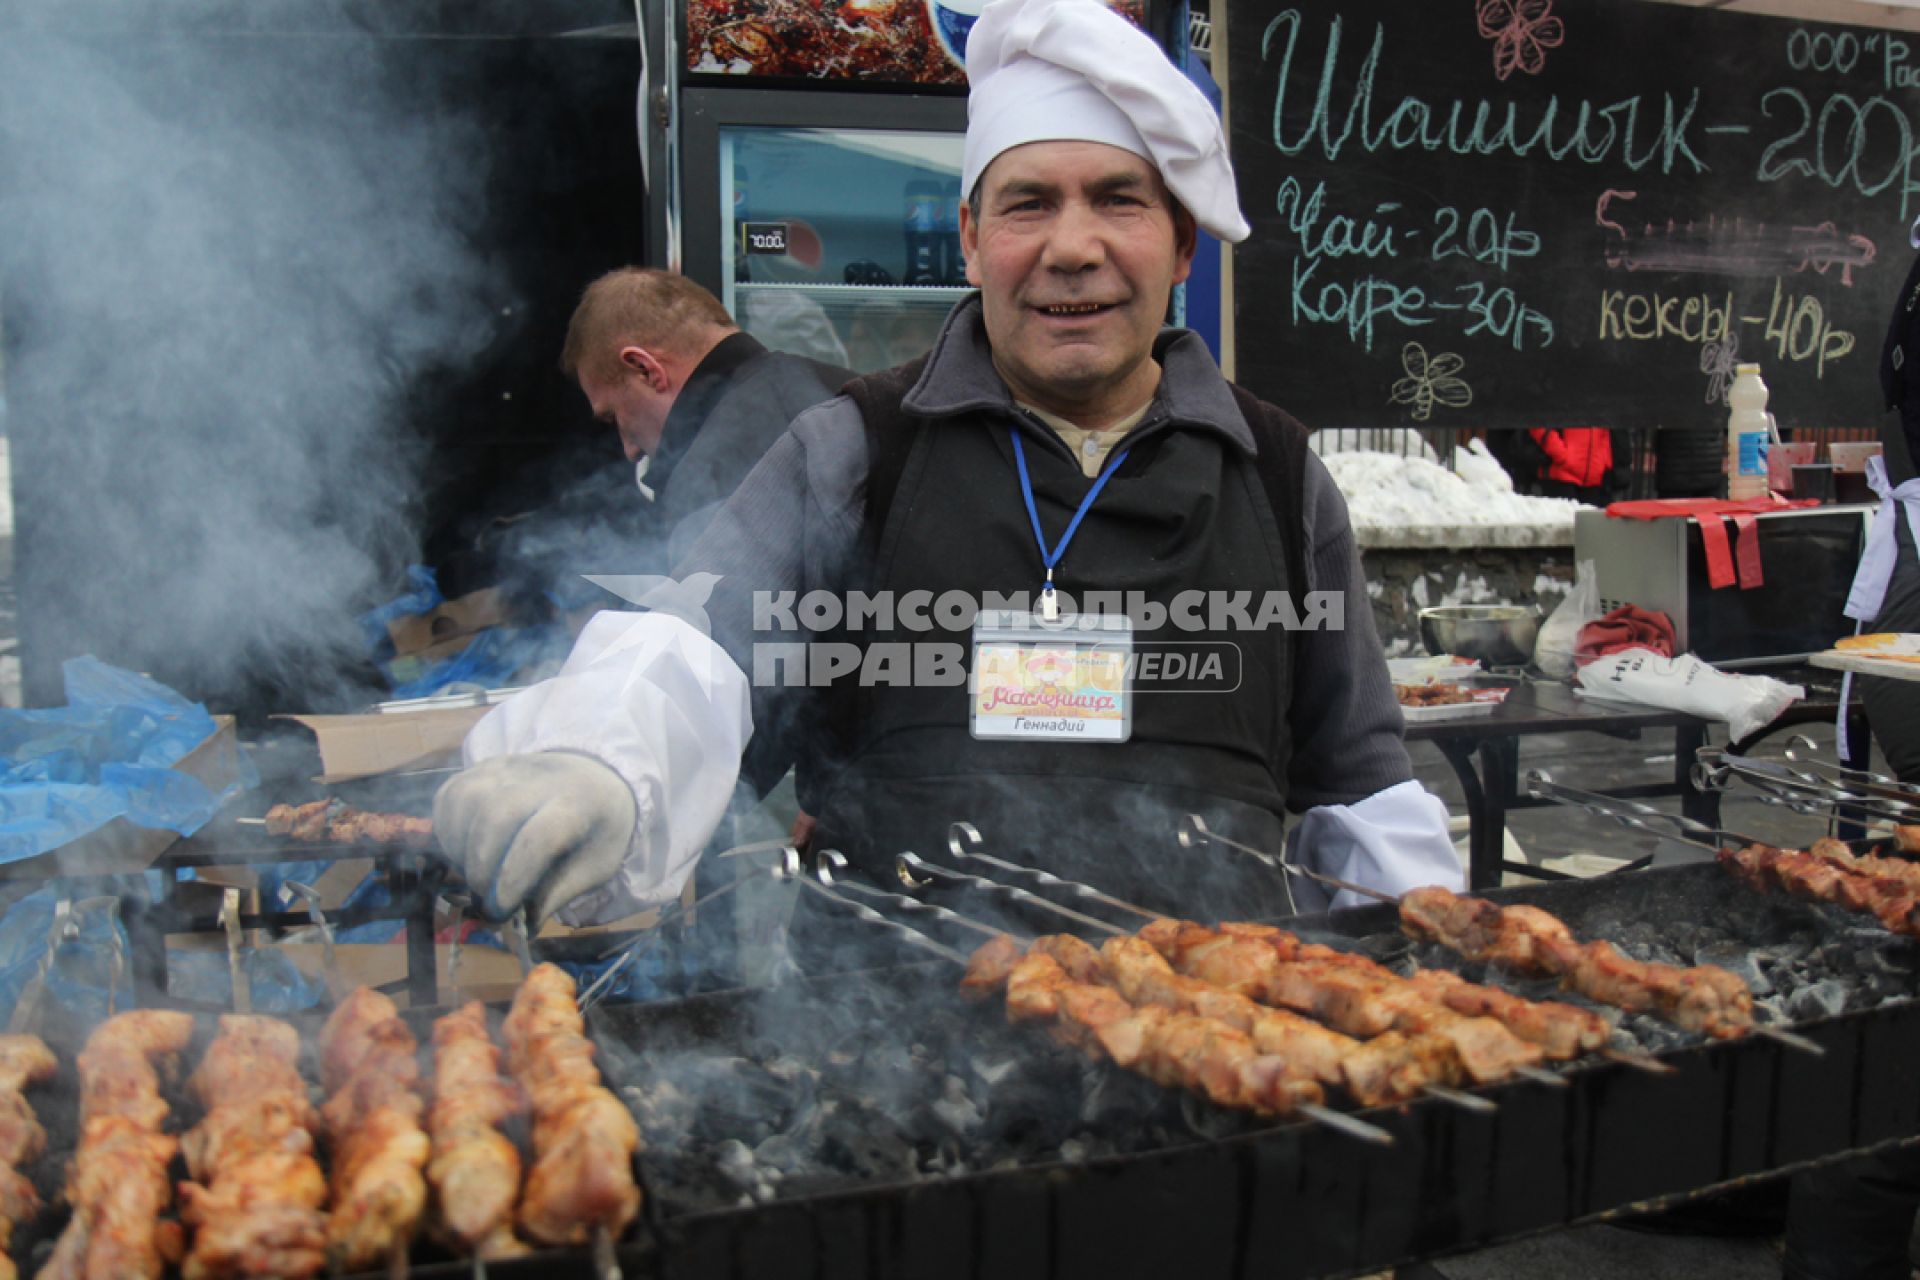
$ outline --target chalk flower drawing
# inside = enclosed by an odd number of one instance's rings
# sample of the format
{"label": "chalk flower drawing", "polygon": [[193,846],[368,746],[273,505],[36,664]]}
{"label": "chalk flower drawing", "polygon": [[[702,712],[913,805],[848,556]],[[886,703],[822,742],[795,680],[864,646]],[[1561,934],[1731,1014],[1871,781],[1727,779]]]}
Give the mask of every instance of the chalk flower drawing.
{"label": "chalk flower drawing", "polygon": [[1730,329],[1722,338],[1702,345],[1699,370],[1709,378],[1704,402],[1708,404],[1726,404],[1737,363],[1737,335]]}
{"label": "chalk flower drawing", "polygon": [[1545,68],[1546,50],[1562,45],[1565,33],[1563,21],[1551,14],[1552,0],[1477,0],[1478,30],[1482,36],[1494,42],[1494,66],[1497,78],[1505,81],[1516,69],[1535,76]]}
{"label": "chalk flower drawing", "polygon": [[1403,366],[1408,376],[1395,382],[1391,390],[1390,403],[1411,405],[1413,418],[1423,421],[1429,419],[1435,404],[1450,408],[1462,408],[1472,403],[1472,391],[1464,380],[1456,376],[1464,367],[1464,359],[1456,353],[1442,353],[1431,358],[1419,342],[1409,342],[1402,349]]}

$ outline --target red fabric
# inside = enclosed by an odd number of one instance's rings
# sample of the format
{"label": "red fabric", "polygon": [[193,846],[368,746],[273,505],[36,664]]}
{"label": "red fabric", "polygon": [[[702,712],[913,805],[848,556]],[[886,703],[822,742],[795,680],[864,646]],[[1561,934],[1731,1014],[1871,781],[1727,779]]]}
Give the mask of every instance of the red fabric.
{"label": "red fabric", "polygon": [[1646,648],[1668,657],[1674,656],[1676,630],[1667,614],[1646,610],[1628,603],[1583,627],[1576,638],[1575,665],[1584,665],[1600,657],[1628,648]]}
{"label": "red fabric", "polygon": [[1594,487],[1603,483],[1613,464],[1610,431],[1604,428],[1570,428],[1561,430],[1531,429],[1530,436],[1550,460],[1545,479],[1584,487]]}
{"label": "red fabric", "polygon": [[1714,498],[1683,498],[1624,501],[1611,504],[1605,509],[1610,517],[1648,520],[1694,516],[1773,512],[1820,505],[1818,499],[1783,499],[1770,496],[1738,501]]}
{"label": "red fabric", "polygon": [[[1757,515],[1820,505],[1819,499],[1787,500],[1770,495],[1746,500],[1703,498],[1639,500],[1614,503],[1606,508],[1609,517],[1647,520],[1694,517],[1698,518],[1711,588],[1718,589],[1738,584],[1743,589],[1751,589],[1764,584]],[[1737,548],[1730,547],[1724,518],[1731,520],[1739,534]]]}
{"label": "red fabric", "polygon": [[1733,585],[1737,581],[1725,523],[1718,515],[1702,515],[1698,521],[1707,565],[1710,589],[1722,589]]}
{"label": "red fabric", "polygon": [[1760,542],[1757,517],[1752,514],[1730,516],[1738,534],[1735,557],[1740,587],[1744,590],[1761,586],[1764,581],[1760,552]]}

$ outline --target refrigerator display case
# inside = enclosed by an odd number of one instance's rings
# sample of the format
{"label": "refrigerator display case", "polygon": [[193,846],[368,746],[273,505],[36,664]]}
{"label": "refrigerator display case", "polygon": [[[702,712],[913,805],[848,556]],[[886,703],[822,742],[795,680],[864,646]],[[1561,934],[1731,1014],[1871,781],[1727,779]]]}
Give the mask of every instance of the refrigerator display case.
{"label": "refrigerator display case", "polygon": [[[686,238],[684,270],[719,295],[744,329],[768,345],[868,371],[888,367],[926,350],[948,311],[967,291],[957,229],[964,101],[956,98],[880,98],[859,94],[700,90],[683,97]],[[797,105],[805,105],[804,123],[795,123]]]}
{"label": "refrigerator display case", "polygon": [[[966,121],[963,43],[983,0],[868,0],[849,6],[810,0],[641,0],[649,79],[642,87],[641,113],[650,169],[649,264],[682,271],[720,296],[742,327],[767,345],[869,372],[924,353],[953,304],[967,294],[958,228],[962,142]],[[1177,30],[1184,46],[1185,6],[1177,0],[1108,0],[1165,46]]]}

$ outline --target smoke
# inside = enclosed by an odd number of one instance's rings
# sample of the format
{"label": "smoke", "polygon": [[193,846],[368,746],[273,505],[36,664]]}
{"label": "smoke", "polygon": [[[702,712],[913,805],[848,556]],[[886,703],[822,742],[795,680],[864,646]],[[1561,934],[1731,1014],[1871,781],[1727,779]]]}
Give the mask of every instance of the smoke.
{"label": "smoke", "polygon": [[364,646],[352,616],[393,593],[400,568],[415,558],[426,448],[418,408],[431,378],[471,361],[494,336],[503,299],[471,242],[488,166],[484,130],[410,79],[404,42],[336,31],[297,37],[211,31],[177,4],[159,34],[78,30],[0,33],[0,267],[4,271],[9,425],[13,438],[23,635],[42,698],[55,660],[88,651],[215,701],[276,690],[284,707],[345,696]]}

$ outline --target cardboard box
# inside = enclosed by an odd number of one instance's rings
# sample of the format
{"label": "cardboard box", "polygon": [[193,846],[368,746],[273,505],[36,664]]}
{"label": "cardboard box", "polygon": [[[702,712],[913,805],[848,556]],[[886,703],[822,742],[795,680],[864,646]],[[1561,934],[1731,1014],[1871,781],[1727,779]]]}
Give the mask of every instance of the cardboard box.
{"label": "cardboard box", "polygon": [[381,714],[343,715],[283,715],[274,718],[293,720],[316,733],[323,771],[317,782],[329,783],[395,772],[458,766],[460,759],[460,748],[469,730],[489,710],[489,706],[468,706]]}
{"label": "cardboard box", "polygon": [[[46,853],[0,866],[0,880],[43,879],[56,875],[75,876],[122,874],[142,871],[153,865],[161,854],[181,838],[172,830],[144,828],[117,817],[101,827]],[[217,714],[214,731],[173,767],[198,779],[217,794],[240,779],[243,771],[234,717]]]}
{"label": "cardboard box", "polygon": [[505,622],[507,618],[505,599],[498,588],[485,588],[441,605],[425,614],[406,616],[389,620],[388,629],[397,656],[404,657]]}

